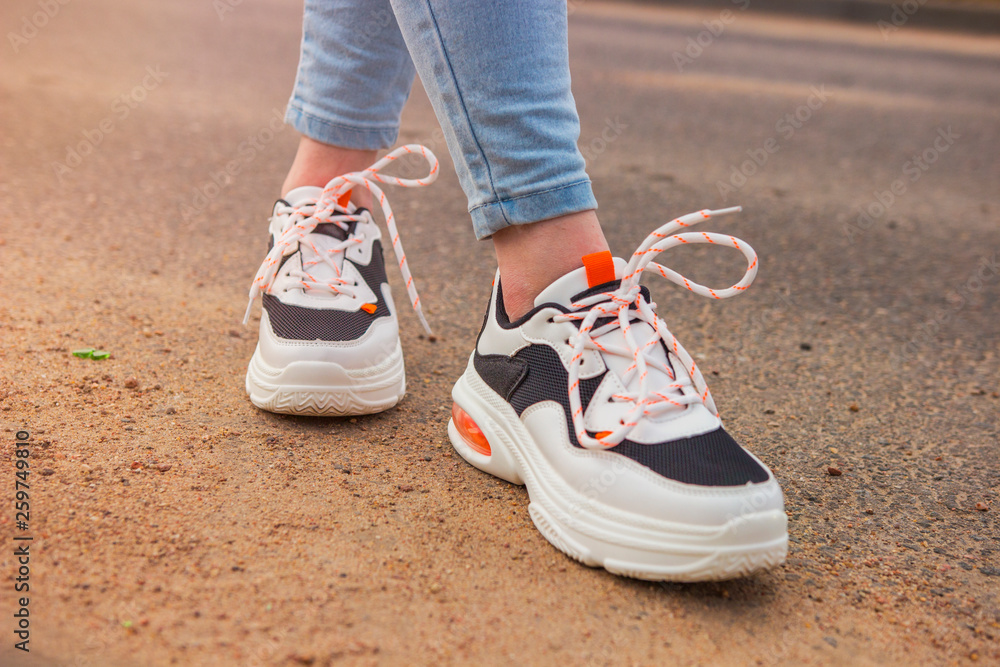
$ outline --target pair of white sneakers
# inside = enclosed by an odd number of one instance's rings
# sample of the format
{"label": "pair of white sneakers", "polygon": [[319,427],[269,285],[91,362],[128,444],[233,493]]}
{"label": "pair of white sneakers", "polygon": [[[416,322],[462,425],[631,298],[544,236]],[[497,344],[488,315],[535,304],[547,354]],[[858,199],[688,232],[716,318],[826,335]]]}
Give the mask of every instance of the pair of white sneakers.
{"label": "pair of white sneakers", "polygon": [[[501,279],[497,274],[482,329],[466,369],[454,387],[449,436],[457,452],[474,467],[527,488],[532,522],[553,545],[576,560],[626,576],[652,580],[691,581],[730,579],[781,564],[787,554],[787,522],[780,486],[769,469],[725,432],[704,379],[691,357],[671,333],[639,281],[648,270],[706,297],[723,298],[742,292],[757,272],[757,256],[747,243],[727,235],[682,231],[708,218],[739,209],[690,213],[655,230],[627,261],[601,253],[581,258],[582,267],[555,281],[536,298],[533,309],[513,322],[504,310]],[[383,265],[382,235],[370,212],[348,202],[352,188],[365,187],[382,209],[412,305],[426,327],[392,213],[380,185],[390,183],[407,187],[428,185],[438,176],[437,160],[427,148],[411,144],[397,149],[368,169],[338,177],[323,188],[298,188],[276,203],[270,221],[270,247],[251,288],[251,303],[260,294],[263,303],[258,344],[247,370],[246,387],[252,403],[268,411],[302,415],[335,416],[372,414],[393,407],[405,394],[405,374],[396,313]],[[652,261],[657,254],[676,245],[711,242],[741,249],[749,264],[743,279],[727,290],[707,289]],[[431,170],[425,179],[401,179],[380,174],[383,168],[405,154],[422,154]]]}

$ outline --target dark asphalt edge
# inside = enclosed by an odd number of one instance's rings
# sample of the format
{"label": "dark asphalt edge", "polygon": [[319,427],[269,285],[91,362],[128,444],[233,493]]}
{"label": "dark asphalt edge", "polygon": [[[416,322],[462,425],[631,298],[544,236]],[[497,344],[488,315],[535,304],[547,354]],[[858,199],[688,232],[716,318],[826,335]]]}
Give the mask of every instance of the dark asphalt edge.
{"label": "dark asphalt edge", "polygon": [[637,0],[641,4],[699,8],[767,13],[836,20],[860,24],[869,24],[888,38],[893,32],[910,27],[981,34],[1000,34],[1000,2],[995,7],[977,4],[952,5],[926,0]]}

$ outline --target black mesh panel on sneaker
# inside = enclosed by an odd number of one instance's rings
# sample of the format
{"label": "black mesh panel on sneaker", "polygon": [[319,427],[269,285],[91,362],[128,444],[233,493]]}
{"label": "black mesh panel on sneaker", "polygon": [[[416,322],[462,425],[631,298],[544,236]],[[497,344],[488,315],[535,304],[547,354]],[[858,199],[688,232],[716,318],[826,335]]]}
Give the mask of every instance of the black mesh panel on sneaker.
{"label": "black mesh panel on sneaker", "polygon": [[666,477],[683,483],[707,486],[739,486],[748,482],[759,483],[767,481],[769,477],[766,470],[743,449],[721,426],[714,431],[696,436],[652,445],[641,444],[626,440],[611,450],[628,457]]}
{"label": "black mesh panel on sneaker", "polygon": [[[765,482],[769,477],[767,471],[759,464],[727,433],[721,428],[702,435],[655,444],[641,444],[627,440],[608,450],[625,456],[667,478],[684,483],[706,486],[739,486],[749,482],[758,483]],[[572,420],[568,394],[568,374],[555,350],[547,345],[535,344],[518,351],[511,360],[527,362],[527,374],[521,379],[508,400],[519,416],[529,407],[542,401],[555,401],[563,406],[572,444],[581,448],[572,427]],[[581,403],[585,411],[605,375],[580,381]]]}
{"label": "black mesh panel on sneaker", "polygon": [[380,242],[374,240],[371,260],[368,265],[364,266],[345,258],[344,262],[352,262],[377,297],[376,310],[370,314],[364,311],[348,312],[332,309],[319,309],[286,304],[273,295],[267,294],[262,295],[262,305],[267,312],[273,330],[278,337],[291,340],[349,341],[360,338],[376,319],[391,315],[382,293],[382,284],[386,282],[383,255]]}
{"label": "black mesh panel on sneaker", "polygon": [[[519,415],[530,406],[546,400],[555,400],[564,405],[569,417],[568,374],[555,350],[547,345],[535,344],[522,349],[512,356],[513,361],[527,362],[527,373],[510,397],[509,402]],[[584,408],[588,405],[604,377],[603,373],[598,377],[581,380],[580,385],[581,402]],[[570,435],[574,445],[579,446],[572,431]]]}
{"label": "black mesh panel on sneaker", "polygon": [[528,364],[522,360],[517,360],[502,354],[481,355],[477,351],[474,357],[474,366],[481,379],[492,389],[509,401],[512,394],[528,373]]}

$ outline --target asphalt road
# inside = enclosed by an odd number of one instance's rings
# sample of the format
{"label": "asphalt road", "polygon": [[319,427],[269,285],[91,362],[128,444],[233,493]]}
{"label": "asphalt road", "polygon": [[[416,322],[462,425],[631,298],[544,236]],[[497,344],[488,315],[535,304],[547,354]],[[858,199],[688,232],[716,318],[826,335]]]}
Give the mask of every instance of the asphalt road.
{"label": "asphalt road", "polygon": [[[1000,661],[1000,555],[997,544],[1000,287],[1000,39],[985,37],[755,16],[734,6],[730,13],[571,2],[571,56],[585,152],[614,252],[626,256],[654,226],[690,210],[742,203],[744,214],[720,220],[714,230],[738,235],[756,247],[763,267],[754,287],[738,299],[714,303],[652,283],[662,313],[705,371],[729,428],[772,466],[785,488],[792,543],[786,566],[746,580],[704,585],[655,585],[584,568],[552,549],[530,524],[524,490],[484,475],[452,455],[446,434],[450,389],[470,353],[494,270],[491,246],[474,240],[460,190],[427,100],[418,85],[405,112],[401,141],[426,142],[443,160],[442,178],[429,190],[389,192],[436,341],[424,337],[412,312],[401,313],[410,392],[398,407],[374,418],[291,419],[258,412],[245,399],[242,379],[256,333],[239,325],[250,280],[266,248],[265,219],[295,148],[296,136],[272,120],[283,111],[297,62],[301,15],[281,2],[50,2],[11,0],[0,8],[5,43],[0,46],[0,424],[3,428],[0,527],[0,660],[11,665],[522,663],[617,664],[957,664]],[[703,282],[727,286],[741,272],[738,254],[687,247],[664,261]],[[30,655],[15,651],[15,536],[30,535]],[[19,428],[31,432],[30,526],[16,527],[14,438]],[[111,351],[106,361],[75,359],[69,351],[85,346]]]}

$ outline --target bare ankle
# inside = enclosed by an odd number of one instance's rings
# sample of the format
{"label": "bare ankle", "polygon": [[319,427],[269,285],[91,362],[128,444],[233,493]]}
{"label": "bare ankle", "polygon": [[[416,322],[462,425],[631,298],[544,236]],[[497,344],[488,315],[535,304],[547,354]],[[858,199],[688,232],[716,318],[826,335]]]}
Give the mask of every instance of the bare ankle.
{"label": "bare ankle", "polygon": [[589,210],[531,224],[508,227],[494,234],[493,239],[502,281],[504,306],[510,318],[516,319],[528,312],[534,305],[534,299],[550,284],[570,271],[583,266],[581,258],[586,254],[609,250],[595,211]]}
{"label": "bare ankle", "polygon": [[[376,150],[363,150],[344,148],[322,143],[303,136],[288,174],[282,186],[283,195],[298,187],[307,186],[323,187],[332,179],[346,173],[363,170],[374,163],[377,154]],[[352,201],[359,206],[371,208],[372,202],[370,193],[362,188],[355,188],[352,194]]]}

